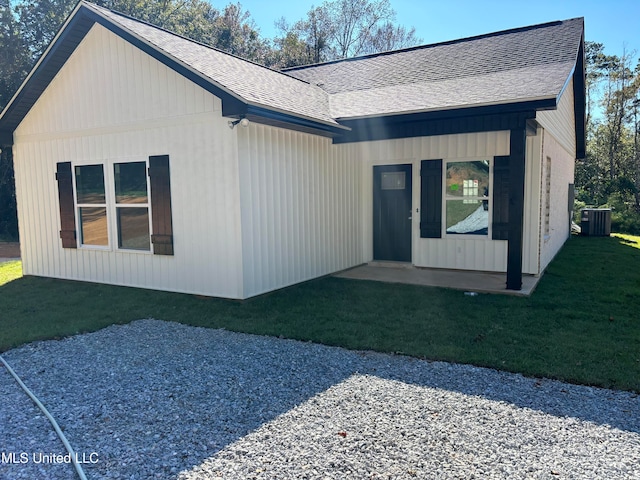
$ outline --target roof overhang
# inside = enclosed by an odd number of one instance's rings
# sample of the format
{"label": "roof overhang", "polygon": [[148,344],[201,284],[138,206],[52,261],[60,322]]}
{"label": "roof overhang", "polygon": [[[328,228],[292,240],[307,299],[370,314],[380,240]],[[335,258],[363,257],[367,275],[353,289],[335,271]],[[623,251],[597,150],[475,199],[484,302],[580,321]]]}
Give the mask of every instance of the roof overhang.
{"label": "roof overhang", "polygon": [[350,130],[350,127],[335,123],[321,122],[307,117],[295,116],[285,111],[274,109],[268,109],[260,105],[252,104],[230,100],[223,102],[222,114],[226,117],[237,118],[246,118],[252,122],[314,134],[329,137],[336,137]]}
{"label": "roof overhang", "polygon": [[346,143],[408,137],[429,136],[518,129],[527,127],[527,122],[535,119],[536,111],[553,109],[557,107],[556,98],[548,98],[532,101],[453,109],[354,119],[342,119],[341,123],[346,126],[351,127],[351,131],[334,139],[334,143]]}
{"label": "roof overhang", "polygon": [[552,110],[556,108],[559,96],[547,96],[523,98],[510,100],[481,103],[458,105],[446,105],[422,109],[407,111],[397,111],[381,114],[342,117],[338,117],[338,121],[343,122],[385,117],[392,118],[398,118],[418,114],[434,114],[440,116],[455,116],[468,111],[478,111],[478,109],[484,109],[484,111],[497,111],[501,113],[534,109],[538,111],[543,110]]}
{"label": "roof overhang", "polygon": [[334,139],[334,143],[345,143],[407,137],[440,135],[521,128],[523,119],[527,132],[532,132],[535,124],[535,111],[556,110],[561,97],[570,81],[573,79],[576,158],[583,159],[586,155],[586,113],[585,109],[586,91],[584,60],[584,36],[581,41],[575,67],[567,79],[565,85],[557,96],[494,104],[485,104],[459,108],[451,107],[414,112],[405,112],[387,115],[339,118],[340,123],[351,128],[351,131]]}

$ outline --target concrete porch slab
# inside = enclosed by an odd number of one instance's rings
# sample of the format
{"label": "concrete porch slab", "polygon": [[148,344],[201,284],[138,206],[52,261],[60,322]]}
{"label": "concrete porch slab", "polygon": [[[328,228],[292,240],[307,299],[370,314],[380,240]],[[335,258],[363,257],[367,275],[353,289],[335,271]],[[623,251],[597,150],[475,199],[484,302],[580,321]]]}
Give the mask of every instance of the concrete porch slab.
{"label": "concrete porch slab", "polygon": [[448,288],[481,293],[495,293],[520,296],[529,296],[534,290],[541,277],[530,275],[524,275],[522,291],[506,290],[506,273],[484,272],[423,268],[419,268],[407,263],[395,262],[372,262],[336,273],[336,277],[352,279],[377,281],[391,283],[399,283]]}

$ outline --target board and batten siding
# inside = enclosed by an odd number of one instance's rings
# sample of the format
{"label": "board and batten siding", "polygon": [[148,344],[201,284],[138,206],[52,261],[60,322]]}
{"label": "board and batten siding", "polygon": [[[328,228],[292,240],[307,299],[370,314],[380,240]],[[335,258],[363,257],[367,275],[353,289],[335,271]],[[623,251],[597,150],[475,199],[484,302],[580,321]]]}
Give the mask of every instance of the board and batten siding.
{"label": "board and batten siding", "polygon": [[249,297],[348,268],[362,263],[361,241],[362,235],[359,221],[362,178],[360,162],[357,157],[348,157],[344,149],[333,145],[331,139],[284,129],[251,123],[247,128],[237,127],[241,201],[244,296]]}
{"label": "board and batten siding", "polygon": [[[556,110],[538,112],[536,119],[543,128],[541,148],[541,161],[546,162],[547,156],[550,160],[551,179],[550,204],[550,217],[549,234],[545,236],[544,227],[544,218],[541,213],[540,230],[540,274],[559,251],[570,235],[570,219],[568,205],[568,185],[574,182],[576,152],[574,98],[574,90],[573,79],[571,79],[561,96]],[[542,176],[544,172],[540,169],[541,184],[540,208],[544,210],[545,192],[545,180]]]}
{"label": "board and batten siding", "polygon": [[[507,242],[503,240],[484,239],[450,235],[442,238],[420,238],[420,161],[429,159],[462,160],[492,159],[496,156],[509,154],[509,131],[500,131],[374,141],[341,146],[347,150],[349,155],[362,159],[362,210],[360,222],[363,230],[362,245],[362,263],[373,260],[373,165],[411,164],[413,173],[412,197],[412,264],[418,267],[507,272]],[[532,177],[534,184],[525,190],[524,236],[526,248],[533,248],[523,260],[523,273],[537,273],[538,256],[537,239],[538,229],[539,191],[534,156],[536,141],[534,137],[527,140],[526,178],[528,183]]]}
{"label": "board and batten siding", "polygon": [[561,96],[556,110],[539,111],[536,115],[536,120],[547,132],[551,133],[565,150],[575,158],[576,148],[575,122],[574,101],[573,78],[568,83]]}
{"label": "board and batten siding", "polygon": [[[23,266],[25,274],[105,283],[234,298],[242,297],[240,218],[236,137],[221,114],[220,100],[96,23],[16,130],[14,136],[14,160]],[[60,225],[55,174],[57,162],[104,163],[106,177],[112,175],[113,162],[146,160],[150,155],[169,155],[174,245],[174,256],[154,255],[147,252],[116,251],[116,221],[113,214],[108,218],[110,242],[109,249],[87,248],[63,249],[59,236]]]}

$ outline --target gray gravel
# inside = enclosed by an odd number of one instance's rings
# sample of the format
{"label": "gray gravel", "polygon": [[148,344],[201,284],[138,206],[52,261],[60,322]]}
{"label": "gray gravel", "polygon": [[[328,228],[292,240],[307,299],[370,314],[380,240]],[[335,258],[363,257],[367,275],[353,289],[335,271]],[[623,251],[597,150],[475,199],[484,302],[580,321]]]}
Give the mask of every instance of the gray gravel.
{"label": "gray gravel", "polygon": [[[125,326],[113,326],[95,333],[27,345],[2,355],[55,417],[79,455],[89,479],[374,479],[453,478],[612,479],[640,478],[640,398],[634,394],[529,378],[482,368],[342,349],[300,342],[191,327],[153,320],[141,320]],[[77,479],[72,464],[37,463],[41,454],[65,454],[64,448],[47,421],[4,369],[0,367],[0,479]],[[8,463],[11,451],[18,461],[26,453],[27,463]]]}

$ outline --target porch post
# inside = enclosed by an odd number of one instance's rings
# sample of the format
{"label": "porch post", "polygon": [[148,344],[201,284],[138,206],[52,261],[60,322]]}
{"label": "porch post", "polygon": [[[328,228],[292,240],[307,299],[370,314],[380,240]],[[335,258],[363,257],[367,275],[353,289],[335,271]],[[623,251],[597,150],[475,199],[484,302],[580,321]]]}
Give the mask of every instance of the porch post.
{"label": "porch post", "polygon": [[507,276],[506,289],[511,290],[522,290],[522,276],[524,201],[525,163],[526,141],[526,127],[524,127],[510,130],[509,182],[508,242],[507,257]]}

